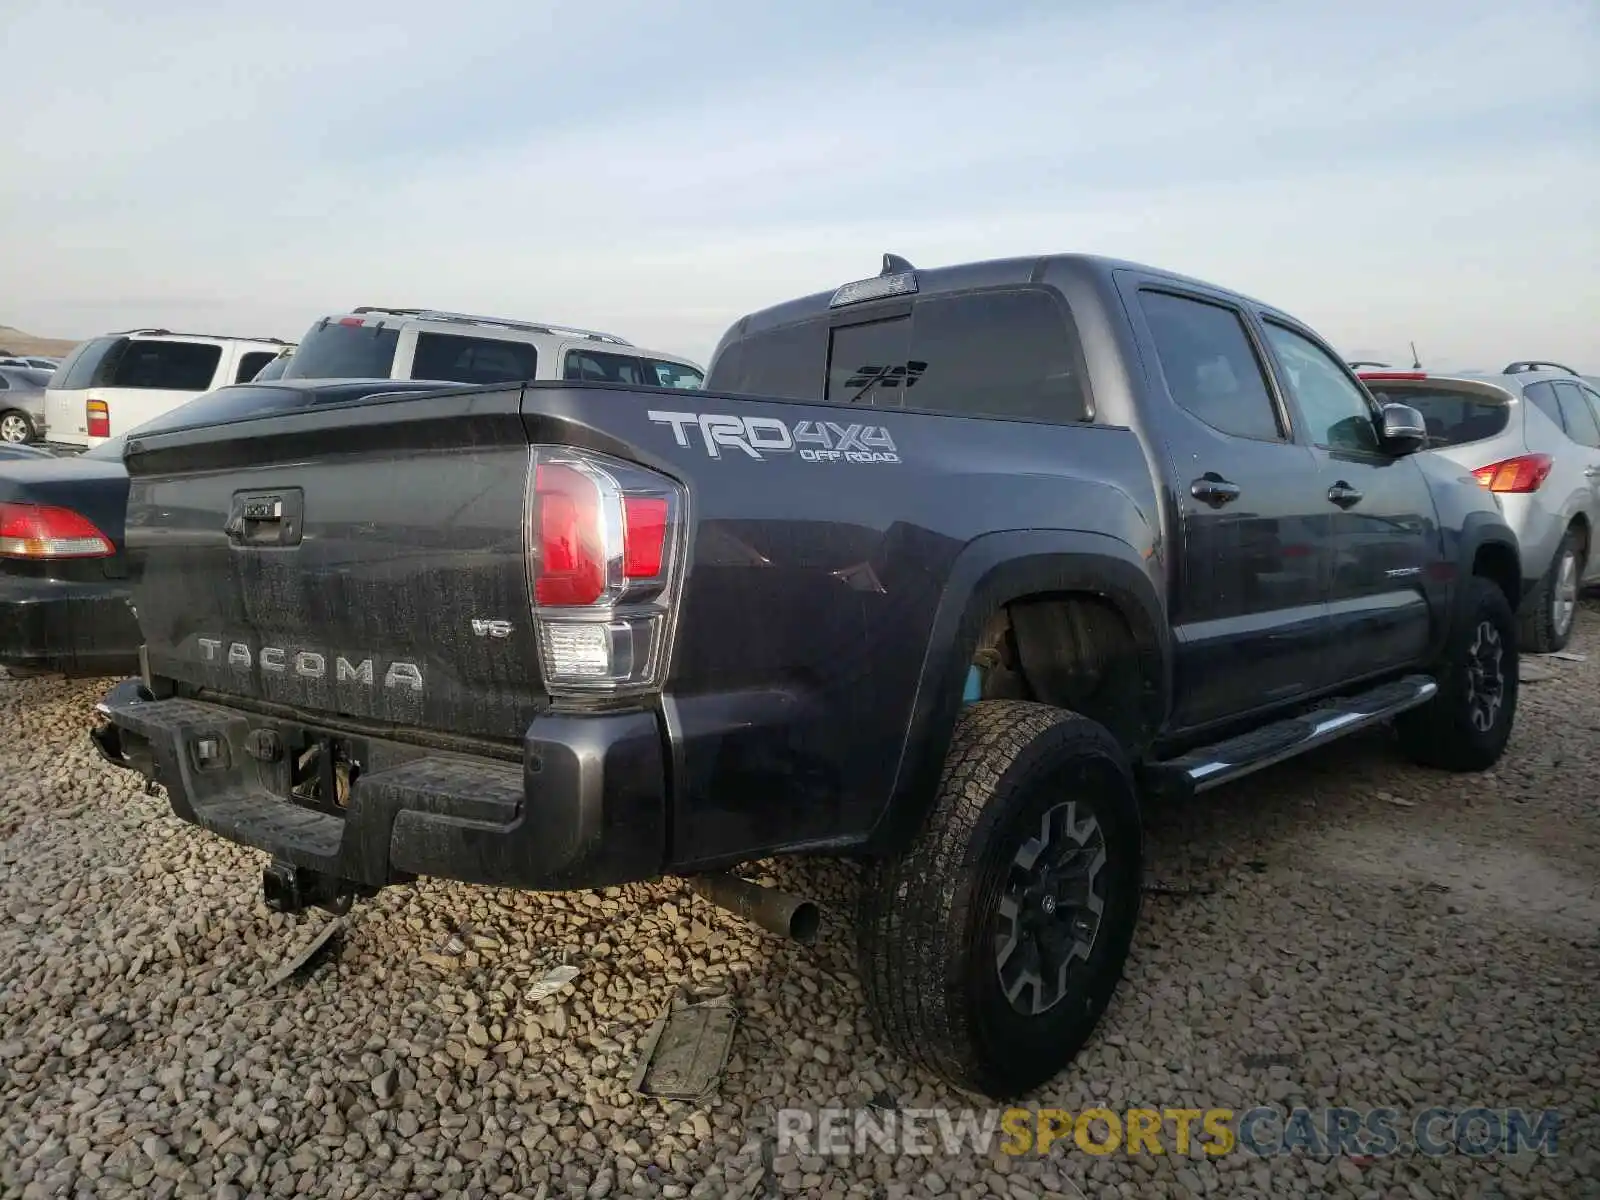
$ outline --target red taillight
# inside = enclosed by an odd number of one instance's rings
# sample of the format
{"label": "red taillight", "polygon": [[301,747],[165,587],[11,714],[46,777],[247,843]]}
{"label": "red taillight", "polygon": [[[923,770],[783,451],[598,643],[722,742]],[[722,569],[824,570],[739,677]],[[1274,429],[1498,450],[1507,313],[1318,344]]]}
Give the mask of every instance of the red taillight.
{"label": "red taillight", "polygon": [[1364,381],[1375,380],[1422,380],[1428,378],[1427,372],[1419,371],[1358,371],[1358,377]]}
{"label": "red taillight", "polygon": [[536,467],[535,494],[538,568],[535,583],[535,599],[541,606],[573,606],[594,604],[605,592],[606,560],[600,490],[595,480],[576,468],[558,463],[541,462]]}
{"label": "red taillight", "polygon": [[108,403],[103,400],[91,399],[86,402],[86,424],[88,437],[111,437]]}
{"label": "red taillight", "polygon": [[532,449],[527,556],[544,684],[550,695],[617,694],[658,689],[664,681],[685,565],[686,490],[672,479],[636,464],[578,448],[537,446]]}
{"label": "red taillight", "polygon": [[115,554],[115,547],[94,524],[82,515],[68,508],[21,503],[0,503],[0,557],[43,559],[106,557]]}
{"label": "red taillight", "polygon": [[1544,454],[1529,454],[1508,459],[1479,468],[1472,473],[1483,486],[1496,493],[1529,493],[1537,491],[1550,474],[1553,464],[1551,456]]}
{"label": "red taillight", "polygon": [[664,497],[626,496],[624,502],[624,576],[629,579],[653,579],[661,574],[667,534],[669,503]]}
{"label": "red taillight", "polygon": [[342,326],[360,327],[364,325],[364,319],[356,317],[343,317],[338,320],[338,324]]}

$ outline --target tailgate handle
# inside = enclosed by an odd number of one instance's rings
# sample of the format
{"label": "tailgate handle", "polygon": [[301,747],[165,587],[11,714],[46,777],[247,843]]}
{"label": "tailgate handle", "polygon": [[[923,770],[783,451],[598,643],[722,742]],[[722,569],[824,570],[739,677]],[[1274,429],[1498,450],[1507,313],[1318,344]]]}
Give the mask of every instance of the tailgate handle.
{"label": "tailgate handle", "polygon": [[298,487],[267,492],[238,492],[233,495],[229,517],[224,529],[231,543],[243,546],[290,546],[300,544],[304,493]]}

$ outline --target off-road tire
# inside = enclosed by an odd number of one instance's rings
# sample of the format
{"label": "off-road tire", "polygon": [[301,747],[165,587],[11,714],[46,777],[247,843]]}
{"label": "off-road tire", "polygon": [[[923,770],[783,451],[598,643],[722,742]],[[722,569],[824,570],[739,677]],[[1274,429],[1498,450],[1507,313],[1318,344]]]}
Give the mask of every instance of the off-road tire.
{"label": "off-road tire", "polygon": [[1573,562],[1574,580],[1581,580],[1584,567],[1584,548],[1582,539],[1576,531],[1568,528],[1545,574],[1524,599],[1520,611],[1520,641],[1522,649],[1530,653],[1552,653],[1565,648],[1577,623],[1576,593],[1573,597],[1574,608],[1563,629],[1557,619],[1554,610],[1564,562],[1570,558]]}
{"label": "off-road tire", "polygon": [[[958,1087],[997,1099],[1016,1097],[1052,1077],[1073,1058],[1094,1029],[1121,976],[1137,918],[1141,890],[1142,832],[1135,782],[1125,753],[1112,734],[1096,722],[1056,707],[1027,701],[995,700],[971,704],[958,719],[935,800],[912,844],[902,853],[872,863],[864,880],[857,922],[858,964],[871,1016],[881,1040],[895,1052]],[[996,961],[1000,902],[1019,847],[1039,829],[1047,813],[1069,799],[1097,821],[1106,856],[1094,887],[1104,904],[1090,951],[1070,969],[1060,1001],[1036,1016],[1015,1012],[1002,987]]]}
{"label": "off-road tire", "polygon": [[[1494,765],[1502,755],[1514,725],[1519,685],[1518,621],[1501,588],[1480,575],[1464,580],[1467,593],[1436,674],[1439,690],[1431,701],[1396,717],[1396,728],[1402,750],[1418,764],[1454,771],[1483,771]],[[1485,626],[1494,630],[1500,640],[1501,703],[1489,730],[1480,729],[1472,720],[1473,688],[1468,668]]]}
{"label": "off-road tire", "polygon": [[37,429],[30,415],[21,410],[14,409],[0,411],[0,423],[4,423],[8,432],[12,429],[20,429],[23,433],[22,437],[12,437],[0,432],[0,441],[13,444],[28,444],[34,442],[37,436]]}

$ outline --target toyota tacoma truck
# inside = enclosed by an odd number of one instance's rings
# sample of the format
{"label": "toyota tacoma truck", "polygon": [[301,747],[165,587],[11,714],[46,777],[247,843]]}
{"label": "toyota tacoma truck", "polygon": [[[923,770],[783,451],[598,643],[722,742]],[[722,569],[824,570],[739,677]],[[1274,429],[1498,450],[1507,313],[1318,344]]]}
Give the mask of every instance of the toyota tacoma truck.
{"label": "toyota tacoma truck", "polygon": [[583,889],[678,874],[770,928],[809,933],[817,914],[726,873],[769,855],[853,856],[866,864],[855,931],[865,994],[884,1043],[955,1085],[995,1097],[1019,1095],[1064,1067],[1091,1033],[1122,972],[1141,899],[1142,797],[1184,798],[1382,721],[1411,758],[1444,770],[1485,770],[1503,754],[1517,705],[1518,546],[1491,493],[1450,460],[1423,452],[1423,421],[1405,405],[1380,407],[1327,342],[1286,312],[1175,273],[1085,255],[1030,257],[923,270],[889,254],[879,274],[743,317],[720,340],[703,393],[573,381],[444,388],[142,430],[126,444],[130,589],[143,639],[141,672],[106,695],[93,739],[105,758],[159,783],[179,818],[268,853],[266,899],[280,908],[332,907],[423,875],[534,890]]}

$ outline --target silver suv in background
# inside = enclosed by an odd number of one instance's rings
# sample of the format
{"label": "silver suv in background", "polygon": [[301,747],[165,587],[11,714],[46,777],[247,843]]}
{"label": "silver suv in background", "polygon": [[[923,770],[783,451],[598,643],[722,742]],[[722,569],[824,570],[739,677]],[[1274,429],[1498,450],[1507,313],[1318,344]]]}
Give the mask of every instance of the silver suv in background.
{"label": "silver suv in background", "polygon": [[1523,649],[1543,654],[1563,648],[1571,637],[1582,585],[1600,580],[1600,555],[1592,553],[1594,531],[1600,526],[1600,390],[1563,365],[1520,360],[1491,375],[1439,375],[1417,370],[1363,370],[1359,375],[1380,402],[1406,404],[1422,412],[1429,432],[1427,448],[1463,466],[1498,497],[1507,520],[1519,537],[1525,595],[1520,610]]}
{"label": "silver suv in background", "polygon": [[431,310],[369,306],[319,319],[303,337],[281,376],[284,380],[392,378],[480,384],[546,380],[581,380],[653,387],[700,388],[705,376],[699,364],[675,354],[639,348],[618,335],[554,324]]}

